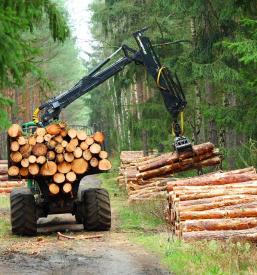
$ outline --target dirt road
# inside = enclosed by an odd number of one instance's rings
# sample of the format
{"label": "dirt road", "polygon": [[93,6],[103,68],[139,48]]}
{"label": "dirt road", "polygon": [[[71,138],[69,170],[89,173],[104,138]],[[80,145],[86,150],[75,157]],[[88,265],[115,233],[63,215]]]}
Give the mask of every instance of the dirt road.
{"label": "dirt road", "polygon": [[[158,257],[145,251],[143,248],[128,241],[128,237],[127,233],[121,232],[114,226],[111,232],[104,232],[102,238],[97,239],[83,240],[84,236],[99,234],[99,233],[91,233],[79,231],[83,226],[75,224],[74,218],[70,215],[63,215],[59,216],[53,216],[45,220],[40,221],[41,225],[39,231],[41,232],[38,237],[28,238],[23,237],[21,238],[12,237],[1,240],[0,249],[0,274],[99,274],[108,274],[112,275],[121,274],[125,275],[130,274],[148,274],[155,275],[170,274],[164,267],[160,265]],[[67,228],[74,231],[66,234],[76,237],[76,239],[70,240],[57,240],[56,231]],[[45,231],[50,231],[46,235]]]}

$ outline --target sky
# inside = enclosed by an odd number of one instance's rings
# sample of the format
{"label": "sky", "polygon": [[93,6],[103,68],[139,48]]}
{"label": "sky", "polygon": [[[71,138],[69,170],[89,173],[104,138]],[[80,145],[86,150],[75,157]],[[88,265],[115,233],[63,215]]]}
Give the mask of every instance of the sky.
{"label": "sky", "polygon": [[93,51],[92,47],[93,43],[93,38],[90,29],[90,25],[91,11],[89,10],[89,6],[92,1],[93,0],[66,0],[66,4],[70,19],[70,23],[71,27],[72,35],[76,40],[76,46],[78,47],[79,51],[79,57],[83,59],[88,60],[90,57],[90,53],[94,52]]}

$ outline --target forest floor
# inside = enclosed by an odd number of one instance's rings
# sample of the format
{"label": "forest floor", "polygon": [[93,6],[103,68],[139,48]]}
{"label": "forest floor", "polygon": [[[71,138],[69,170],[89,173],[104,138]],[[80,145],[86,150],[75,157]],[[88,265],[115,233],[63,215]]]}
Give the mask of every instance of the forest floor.
{"label": "forest floor", "polygon": [[[56,215],[40,221],[38,236],[30,238],[13,236],[10,231],[9,212],[9,197],[0,197],[0,274],[125,274],[182,274],[257,274],[257,251],[256,246],[248,243],[210,242],[195,242],[187,243],[173,239],[165,222],[163,212],[166,203],[128,205],[125,193],[117,187],[115,173],[100,175],[104,183],[103,187],[107,188],[111,196],[112,212],[112,228],[110,232],[82,232],[82,225],[75,224],[74,218],[70,215]],[[76,237],[71,240],[57,238],[57,232],[62,230],[66,236]],[[86,240],[84,236],[103,234],[102,238]]]}

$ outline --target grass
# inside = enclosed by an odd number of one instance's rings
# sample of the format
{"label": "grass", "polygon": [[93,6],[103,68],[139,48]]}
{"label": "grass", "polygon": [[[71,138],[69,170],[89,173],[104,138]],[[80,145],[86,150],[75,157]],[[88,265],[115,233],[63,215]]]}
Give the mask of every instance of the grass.
{"label": "grass", "polygon": [[0,239],[4,238],[5,237],[10,235],[10,229],[9,212],[10,204],[9,200],[9,196],[0,196]]}
{"label": "grass", "polygon": [[[166,227],[163,218],[163,207],[159,205],[149,204],[143,204],[131,205],[127,204],[127,199],[126,194],[119,189],[116,182],[117,172],[115,171],[111,173],[100,175],[104,183],[104,187],[108,189],[111,197],[112,206],[117,214],[119,221],[119,227],[122,231],[129,232],[129,237],[131,241],[142,245],[149,251],[159,254],[163,263],[168,267],[170,271],[179,275],[190,274],[194,275],[205,274],[215,275],[224,274],[257,274],[257,251],[256,246],[248,243],[240,243],[209,241],[189,242],[185,242],[173,239]],[[157,207],[161,207],[158,211]]]}

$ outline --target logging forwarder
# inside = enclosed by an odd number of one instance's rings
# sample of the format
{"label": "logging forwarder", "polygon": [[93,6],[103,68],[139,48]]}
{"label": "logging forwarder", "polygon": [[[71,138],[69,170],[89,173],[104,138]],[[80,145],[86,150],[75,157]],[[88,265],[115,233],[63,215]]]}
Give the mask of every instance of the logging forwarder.
{"label": "logging forwarder", "polygon": [[[126,45],[123,45],[101,63],[86,76],[81,79],[74,87],[51,99],[35,110],[33,117],[33,121],[28,124],[25,124],[25,126],[37,125],[46,126],[52,121],[59,118],[62,109],[66,107],[80,97],[93,89],[108,79],[121,71],[124,67],[133,62],[137,64],[145,66],[148,73],[154,78],[163,98],[166,109],[170,113],[172,120],[172,131],[175,137],[174,142],[174,149],[179,153],[185,151],[192,150],[192,146],[190,142],[183,134],[183,111],[187,104],[184,93],[176,74],[172,74],[166,67],[162,66],[158,57],[153,48],[150,39],[143,33],[149,28],[144,28],[134,33],[133,34],[140,50],[135,50]],[[105,68],[103,68],[119,52],[123,52],[124,56]],[[43,112],[40,122],[38,117],[39,112]],[[182,120],[179,122],[179,117]]]}

